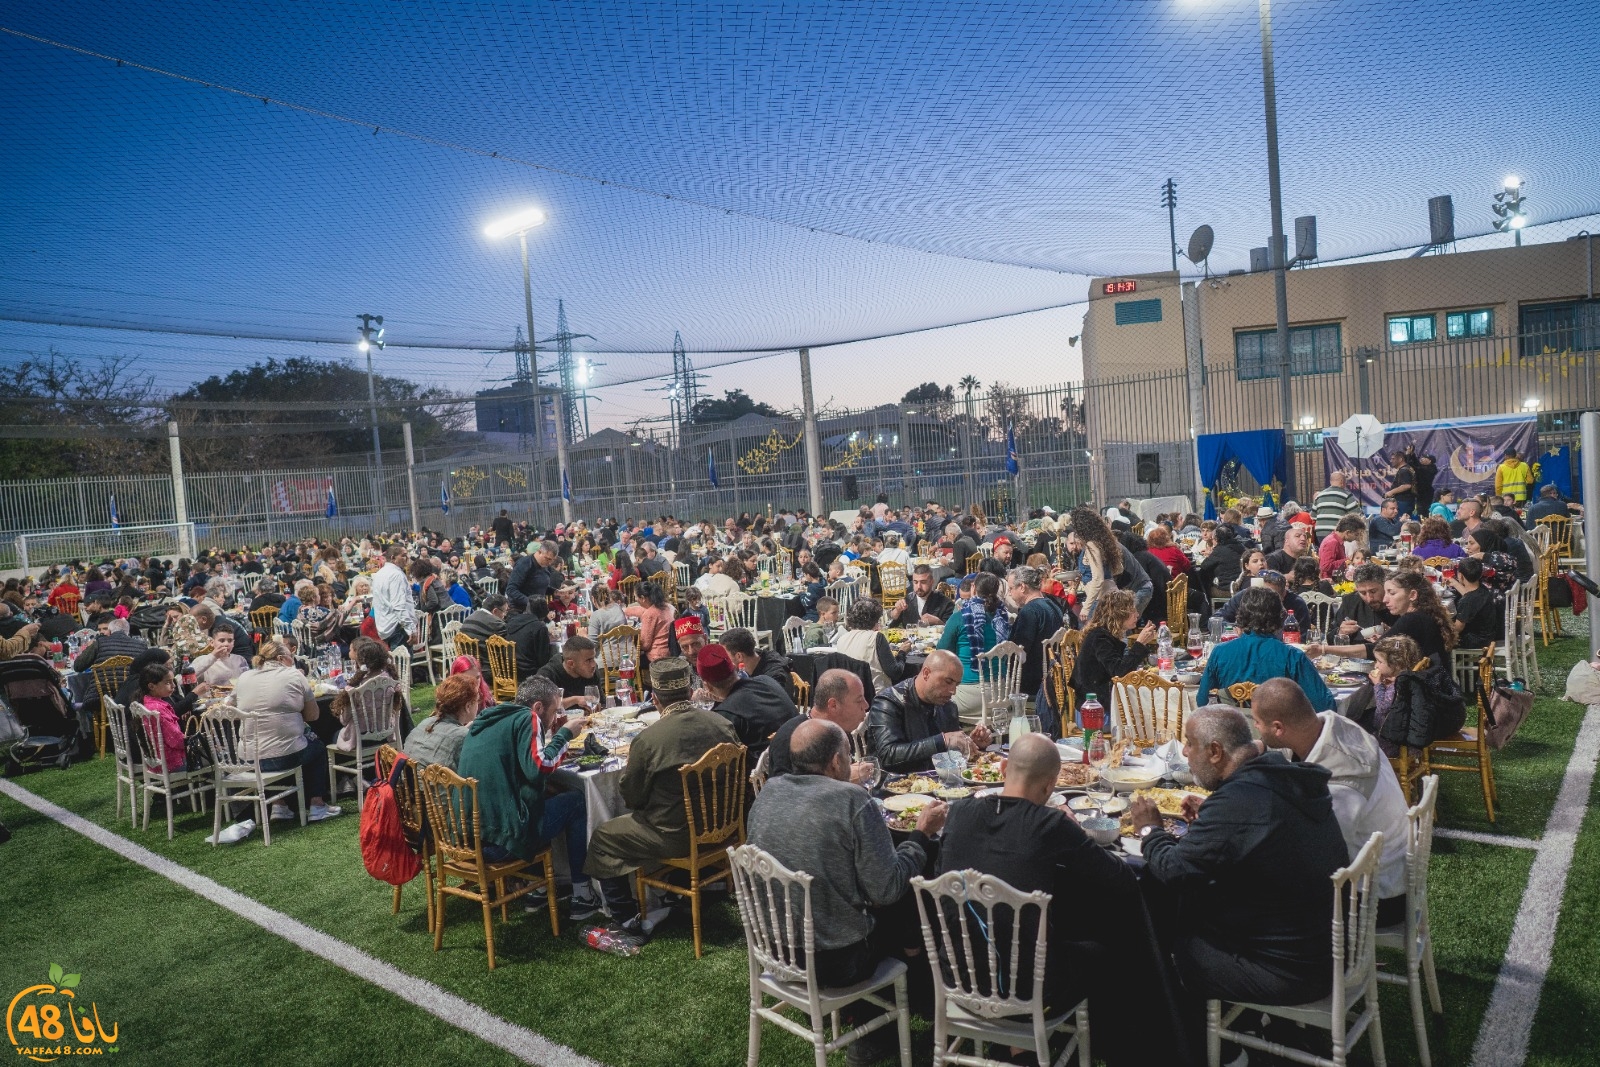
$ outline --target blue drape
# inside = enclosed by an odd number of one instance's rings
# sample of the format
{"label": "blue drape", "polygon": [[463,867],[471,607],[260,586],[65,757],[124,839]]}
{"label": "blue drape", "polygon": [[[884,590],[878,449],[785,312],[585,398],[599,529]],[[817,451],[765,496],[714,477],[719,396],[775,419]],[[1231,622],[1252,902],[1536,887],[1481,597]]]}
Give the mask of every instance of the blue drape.
{"label": "blue drape", "polygon": [[[1196,441],[1198,464],[1202,485],[1208,489],[1213,488],[1229,460],[1235,459],[1263,486],[1287,481],[1287,458],[1284,433],[1280,430],[1258,430],[1223,434],[1200,435]],[[1216,519],[1217,513],[1213,493],[1207,492],[1205,504],[1205,518]]]}

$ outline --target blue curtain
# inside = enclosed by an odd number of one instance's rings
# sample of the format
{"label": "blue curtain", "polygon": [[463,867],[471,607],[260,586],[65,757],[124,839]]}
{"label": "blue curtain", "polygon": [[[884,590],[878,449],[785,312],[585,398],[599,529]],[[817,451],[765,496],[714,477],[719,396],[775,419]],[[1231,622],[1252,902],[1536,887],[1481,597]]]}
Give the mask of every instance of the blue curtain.
{"label": "blue curtain", "polygon": [[[1287,458],[1284,433],[1279,430],[1259,430],[1222,434],[1200,435],[1196,442],[1199,473],[1204,487],[1209,490],[1214,487],[1225,465],[1234,458],[1263,486],[1287,481]],[[1205,518],[1216,519],[1217,513],[1213,493],[1207,492],[1205,504]]]}

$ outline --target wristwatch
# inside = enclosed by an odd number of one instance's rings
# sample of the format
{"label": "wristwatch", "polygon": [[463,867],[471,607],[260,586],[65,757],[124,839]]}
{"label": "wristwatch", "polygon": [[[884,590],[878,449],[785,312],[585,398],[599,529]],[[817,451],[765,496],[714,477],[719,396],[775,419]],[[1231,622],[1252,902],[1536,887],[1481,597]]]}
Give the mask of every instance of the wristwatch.
{"label": "wristwatch", "polygon": [[1154,831],[1161,828],[1159,825],[1148,825],[1138,829],[1138,836],[1141,841],[1145,839]]}

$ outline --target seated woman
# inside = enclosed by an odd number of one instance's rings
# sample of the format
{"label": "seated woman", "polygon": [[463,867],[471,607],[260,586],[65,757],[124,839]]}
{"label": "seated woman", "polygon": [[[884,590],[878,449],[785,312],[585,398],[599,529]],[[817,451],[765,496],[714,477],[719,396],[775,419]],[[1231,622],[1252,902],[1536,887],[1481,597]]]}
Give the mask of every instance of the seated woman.
{"label": "seated woman", "polygon": [[473,608],[472,598],[469,590],[458,581],[458,568],[448,567],[441,572],[440,579],[446,586],[446,592],[452,603],[469,609]]}
{"label": "seated woman", "polygon": [[[152,754],[166,753],[168,773],[182,772],[188,768],[185,733],[176,701],[177,683],[167,663],[156,662],[145,665],[138,673],[131,698],[159,716],[155,729],[159,731],[159,739],[152,730],[152,724],[146,723],[146,742]],[[156,772],[162,769],[159,759],[142,762]],[[191,711],[195,700],[191,695],[184,702]],[[132,712],[131,702],[126,706]]]}
{"label": "seated woman", "polygon": [[1080,704],[1092,693],[1105,706],[1111,705],[1112,679],[1144,666],[1148,657],[1156,649],[1157,629],[1153,623],[1146,623],[1132,641],[1127,638],[1141,618],[1132,592],[1115,589],[1101,595],[1090,614],[1071,679],[1072,690]]}
{"label": "seated woman", "polygon": [[435,713],[417,724],[402,746],[402,751],[417,764],[418,770],[432,763],[440,763],[454,771],[457,766],[462,746],[480,709],[480,698],[477,687],[466,674],[451,676],[440,683],[435,693]]}
{"label": "seated woman", "polygon": [[863,596],[853,601],[845,617],[845,628],[834,633],[833,648],[842,654],[867,664],[871,674],[875,691],[882,693],[900,680],[900,671],[892,650],[882,632],[883,610],[880,602],[875,598]]}
{"label": "seated woman", "polygon": [[492,689],[484,677],[481,664],[475,657],[468,655],[460,655],[452,662],[448,677],[465,677],[473,683],[477,697],[477,710],[480,711],[496,704]]}
{"label": "seated woman", "polygon": [[1295,560],[1293,573],[1290,577],[1290,590],[1297,594],[1316,593],[1326,596],[1335,596],[1331,582],[1321,577],[1318,558],[1310,557],[1303,557]]}
{"label": "seated woman", "polygon": [[826,582],[820,569],[814,562],[807,562],[801,568],[801,576],[804,582],[804,586],[799,598],[801,606],[805,609],[802,614],[807,621],[816,621],[817,615],[816,605],[825,594]]}
{"label": "seated woman", "polygon": [[1281,636],[1285,615],[1284,602],[1271,588],[1253,588],[1241,593],[1235,623],[1241,633],[1235,640],[1217,644],[1209,657],[1199,685],[1196,705],[1201,706],[1222,701],[1228,687],[1241,682],[1261,683],[1272,678],[1286,677],[1300,685],[1316,711],[1333,710],[1335,699],[1306,653],[1300,647],[1285,643]]}
{"label": "seated woman", "polygon": [[972,595],[958,601],[957,609],[947,623],[937,647],[955,653],[963,665],[963,676],[954,698],[958,713],[964,724],[979,721],[983,711],[983,697],[976,657],[1010,638],[1011,619],[1000,598],[1000,579],[990,572],[982,572],[972,577]]}
{"label": "seated woman", "polygon": [[653,581],[641,581],[636,590],[637,602],[624,609],[626,616],[636,620],[640,630],[640,646],[644,659],[636,678],[647,678],[646,665],[669,657],[674,614],[672,608],[667,604],[661,584]]}
{"label": "seated woman", "polygon": [[1254,579],[1258,578],[1267,568],[1266,554],[1261,549],[1250,549],[1244,554],[1240,573],[1230,587],[1230,595],[1238,593],[1254,584]]}
{"label": "seated woman", "polygon": [[[287,650],[273,639],[262,641],[254,661],[255,668],[239,677],[235,695],[238,711],[252,722],[246,725],[240,754],[246,759],[259,761],[262,771],[279,771],[300,767],[309,804],[308,821],[320,821],[341,814],[341,809],[326,802],[329,797],[329,771],[325,744],[308,729],[320,712],[309,681],[296,669]],[[272,819],[292,819],[293,813],[281,802],[272,806]]]}
{"label": "seated woman", "polygon": [[[355,746],[355,734],[347,719],[350,703],[349,692],[380,674],[393,678],[398,678],[390,652],[384,644],[367,637],[359,637],[351,644],[351,655],[355,668],[347,687],[336,694],[330,704],[329,711],[343,723],[334,747],[341,751],[353,751]],[[403,741],[411,729],[403,684],[394,691],[394,704],[399,720],[400,736]]]}
{"label": "seated woman", "polygon": [[1434,557],[1458,559],[1466,555],[1463,549],[1454,543],[1447,520],[1435,515],[1429,515],[1422,523],[1420,531],[1420,542],[1415,545],[1412,554],[1425,560]]}
{"label": "seated woman", "polygon": [[[1402,567],[1389,577],[1384,583],[1384,606],[1396,619],[1382,636],[1407,636],[1417,644],[1420,656],[1427,656],[1434,667],[1448,667],[1448,652],[1457,645],[1457,631],[1427,577],[1418,571]],[[1352,645],[1307,646],[1307,655],[1318,656],[1325,652],[1350,657],[1371,658],[1372,642]],[[1408,557],[1420,566],[1421,557]]]}
{"label": "seated woman", "polygon": [[593,606],[588,619],[588,636],[594,638],[628,621],[621,605],[616,603],[616,596],[608,585],[596,584],[590,591],[591,601]]}
{"label": "seated woman", "polygon": [[1193,566],[1187,554],[1175,542],[1171,532],[1166,526],[1158,525],[1146,532],[1146,539],[1151,553],[1165,565],[1172,574],[1189,573]]}
{"label": "seated woman", "polygon": [[227,623],[218,622],[211,632],[211,644],[208,652],[195,659],[191,665],[199,681],[213,685],[227,684],[235,681],[250,668],[250,664],[241,656],[234,653],[235,633]]}

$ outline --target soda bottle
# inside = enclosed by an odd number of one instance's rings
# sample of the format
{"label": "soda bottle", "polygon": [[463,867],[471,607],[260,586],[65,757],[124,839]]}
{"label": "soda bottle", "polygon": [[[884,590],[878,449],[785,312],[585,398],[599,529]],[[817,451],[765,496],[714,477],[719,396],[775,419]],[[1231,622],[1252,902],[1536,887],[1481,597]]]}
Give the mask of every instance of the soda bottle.
{"label": "soda bottle", "polygon": [[1159,671],[1166,672],[1172,671],[1174,666],[1174,648],[1172,636],[1167,623],[1163,621],[1158,629],[1157,656],[1157,666]]}
{"label": "soda bottle", "polygon": [[1299,625],[1295,614],[1291,611],[1286,611],[1283,629],[1283,638],[1286,643],[1297,645],[1301,644],[1301,635]]}
{"label": "soda bottle", "polygon": [[1097,699],[1096,694],[1089,692],[1080,708],[1080,713],[1084,731],[1083,764],[1089,764],[1089,751],[1091,738],[1094,733],[1104,728],[1105,715],[1103,706]]}
{"label": "soda bottle", "polygon": [[635,675],[636,667],[634,662],[630,655],[625,654],[619,668],[619,676],[622,681],[628,683],[630,688]]}
{"label": "soda bottle", "polygon": [[581,930],[580,936],[589,947],[616,955],[628,957],[640,954],[640,946],[636,940],[616,934],[602,926],[592,925]]}

